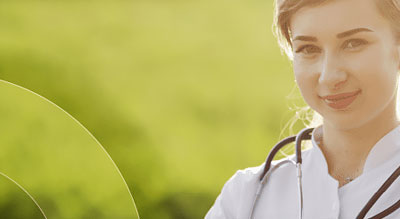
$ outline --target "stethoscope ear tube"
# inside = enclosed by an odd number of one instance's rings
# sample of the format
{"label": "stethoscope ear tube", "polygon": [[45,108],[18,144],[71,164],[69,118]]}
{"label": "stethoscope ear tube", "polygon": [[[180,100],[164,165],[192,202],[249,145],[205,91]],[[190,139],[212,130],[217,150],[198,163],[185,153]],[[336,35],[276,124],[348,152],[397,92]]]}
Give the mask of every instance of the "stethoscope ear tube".
{"label": "stethoscope ear tube", "polygon": [[285,146],[290,143],[296,140],[296,136],[291,136],[282,140],[274,146],[270,153],[269,154],[265,162],[265,164],[263,172],[260,176],[260,181],[262,181],[267,172],[270,170],[272,161],[278,151]]}
{"label": "stethoscope ear tube", "polygon": [[[301,131],[297,136],[293,136],[285,138],[273,147],[266,160],[263,172],[259,177],[260,183],[255,196],[254,200],[252,204],[251,211],[248,218],[252,219],[256,207],[260,196],[264,186],[272,171],[282,165],[286,163],[292,163],[296,166],[297,172],[298,183],[299,203],[299,218],[302,219],[303,217],[303,202],[302,179],[302,175],[301,166],[302,162],[301,149],[301,144],[303,140],[308,140],[312,138],[310,134],[315,128],[306,128]],[[282,161],[275,166],[271,170],[271,164],[273,159],[278,151],[285,146],[295,140],[296,154],[296,162],[290,159]]]}
{"label": "stethoscope ear tube", "polygon": [[302,158],[301,145],[303,140],[307,140],[311,139],[312,135],[308,135],[315,129],[311,128],[307,128],[302,130],[301,131],[296,137],[295,141],[296,141],[295,145],[296,151],[296,166],[297,172],[298,188],[299,208],[299,219],[303,219],[304,215],[304,208],[303,195],[302,174],[301,166],[302,164]]}
{"label": "stethoscope ear tube", "polygon": [[297,136],[291,136],[284,139],[277,143],[273,148],[269,154],[265,162],[265,164],[263,172],[260,176],[260,180],[261,182],[265,175],[269,170],[272,162],[275,156],[279,150],[288,144],[292,142],[296,141],[296,163],[302,163],[301,148],[301,144],[302,140],[308,140],[312,139],[310,133],[315,129],[313,128],[306,128],[302,130],[301,130]]}
{"label": "stethoscope ear tube", "polygon": [[299,134],[296,137],[296,163],[298,164],[302,164],[302,157],[301,148],[301,144],[303,140],[309,140],[313,137],[309,134],[315,129],[313,128],[306,128],[302,130],[301,130]]}

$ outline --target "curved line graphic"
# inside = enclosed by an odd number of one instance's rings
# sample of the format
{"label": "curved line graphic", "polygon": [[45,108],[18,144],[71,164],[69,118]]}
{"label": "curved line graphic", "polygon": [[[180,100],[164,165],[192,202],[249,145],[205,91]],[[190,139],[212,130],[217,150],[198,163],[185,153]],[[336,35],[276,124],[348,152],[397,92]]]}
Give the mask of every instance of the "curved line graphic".
{"label": "curved line graphic", "polygon": [[28,191],[14,180],[12,178],[1,172],[0,171],[0,175],[4,176],[6,178],[12,182],[16,185],[27,194],[36,205],[38,207],[42,214],[45,218],[46,219],[47,219],[47,218],[44,212],[38,203]]}
{"label": "curved line graphic", "polygon": [[131,198],[133,204],[135,208],[135,211],[138,217],[138,219],[140,219],[140,218],[134,199],[132,194],[125,180],[125,179],[117,166],[111,157],[99,141],[93,136],[91,132],[76,119],[66,111],[59,106],[48,99],[28,89],[13,83],[0,79],[0,81],[4,82],[8,84],[12,85],[27,91],[43,99],[49,103],[53,105],[64,112],[85,130],[92,138],[102,149],[106,154],[111,161],[114,166],[117,170],[118,173],[121,177],[124,183],[126,188],[128,191]]}

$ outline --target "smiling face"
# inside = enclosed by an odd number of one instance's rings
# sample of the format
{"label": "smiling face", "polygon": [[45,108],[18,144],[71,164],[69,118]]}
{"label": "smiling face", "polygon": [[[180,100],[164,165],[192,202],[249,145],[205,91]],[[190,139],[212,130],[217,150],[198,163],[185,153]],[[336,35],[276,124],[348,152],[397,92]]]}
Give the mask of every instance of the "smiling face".
{"label": "smiling face", "polygon": [[390,23],[380,14],[373,0],[334,0],[315,7],[305,7],[296,12],[290,20],[293,45],[293,65],[296,81],[304,99],[310,107],[319,113],[324,119],[324,124],[328,123],[339,129],[349,129],[359,127],[375,119],[396,119],[396,92],[400,60],[399,56],[400,47],[396,42]]}

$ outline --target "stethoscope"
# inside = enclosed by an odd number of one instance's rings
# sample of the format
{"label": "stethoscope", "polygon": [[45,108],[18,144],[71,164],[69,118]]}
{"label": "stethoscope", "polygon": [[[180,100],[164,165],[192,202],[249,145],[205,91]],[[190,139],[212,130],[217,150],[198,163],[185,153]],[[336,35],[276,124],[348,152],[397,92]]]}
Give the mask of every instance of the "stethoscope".
{"label": "stethoscope", "polygon": [[[299,132],[296,136],[287,137],[274,146],[267,158],[265,164],[264,169],[260,177],[260,180],[258,188],[256,192],[254,200],[251,207],[251,210],[249,219],[253,219],[255,210],[257,206],[258,200],[267,181],[270,177],[272,172],[276,169],[283,165],[290,163],[296,166],[297,172],[298,195],[299,199],[298,201],[299,207],[299,218],[303,219],[303,196],[302,175],[302,171],[301,167],[302,163],[301,144],[303,140],[310,140],[312,137],[312,132],[315,128],[305,128]],[[383,184],[371,198],[359,213],[356,219],[364,219],[368,212],[381,196],[400,175],[400,165]],[[288,144],[294,142],[295,140],[296,157],[296,161],[289,159],[284,160],[278,163],[271,168],[271,164],[273,159],[279,150]],[[398,201],[383,211],[368,219],[380,219],[390,214],[396,210],[400,208],[400,198]]]}

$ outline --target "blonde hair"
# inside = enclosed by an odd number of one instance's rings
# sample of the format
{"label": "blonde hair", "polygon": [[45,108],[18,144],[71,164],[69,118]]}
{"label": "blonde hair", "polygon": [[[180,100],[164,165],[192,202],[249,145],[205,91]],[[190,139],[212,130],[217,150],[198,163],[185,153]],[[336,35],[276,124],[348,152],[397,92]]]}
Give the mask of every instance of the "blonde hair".
{"label": "blonde hair", "polygon": [[[275,5],[274,22],[273,26],[275,35],[281,48],[281,51],[286,53],[290,60],[293,60],[291,34],[290,20],[293,15],[302,8],[307,7],[313,7],[327,3],[333,0],[276,0]],[[374,0],[379,11],[383,17],[387,19],[390,23],[392,25],[395,37],[400,41],[400,0]]]}

